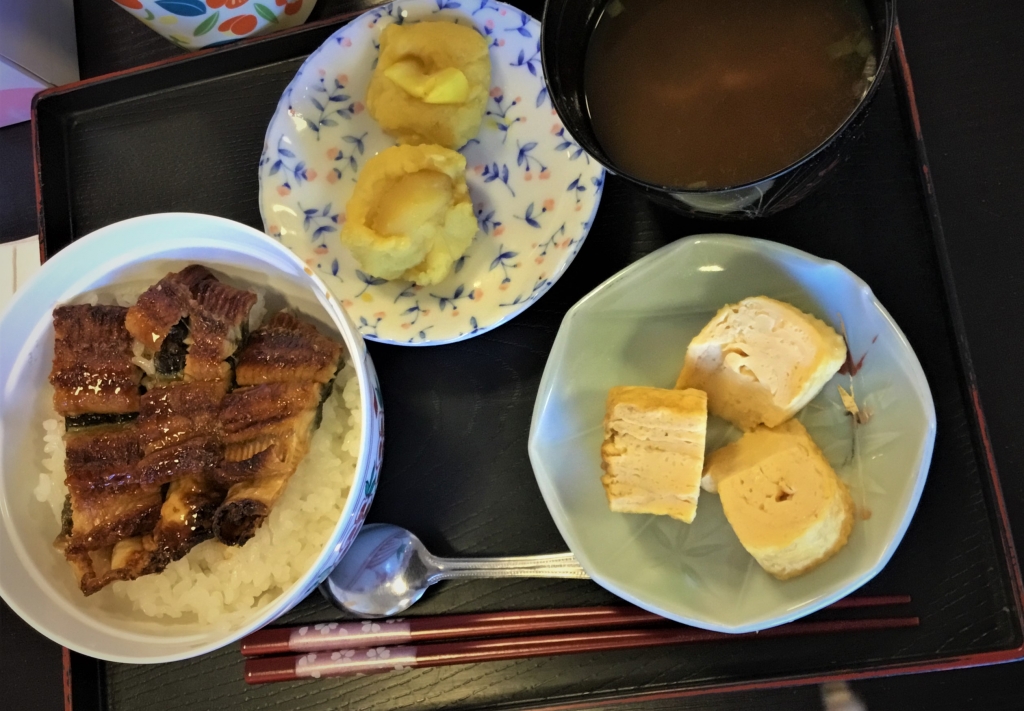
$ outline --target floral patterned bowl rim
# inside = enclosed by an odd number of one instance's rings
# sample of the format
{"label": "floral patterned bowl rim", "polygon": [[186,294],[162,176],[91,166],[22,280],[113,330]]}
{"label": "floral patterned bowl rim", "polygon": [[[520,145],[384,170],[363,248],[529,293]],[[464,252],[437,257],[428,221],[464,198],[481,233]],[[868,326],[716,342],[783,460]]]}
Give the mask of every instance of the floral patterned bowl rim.
{"label": "floral patterned bowl rim", "polygon": [[[543,295],[570,265],[590,228],[600,201],[606,172],[569,137],[552,108],[540,62],[540,24],[524,12],[494,0],[397,0],[372,9],[336,32],[306,60],[284,92],[269,126],[259,168],[261,213],[266,233],[280,240],[315,270],[337,297],[366,339],[404,345],[438,345],[473,337],[507,322]],[[490,44],[492,83],[484,124],[477,137],[460,150],[467,157],[467,179],[481,231],[446,281],[424,288],[401,280],[386,281],[363,271],[337,237],[345,219],[344,208],[364,160],[395,143],[366,112],[363,99],[377,56],[380,30],[387,24],[438,18],[474,26]]]}

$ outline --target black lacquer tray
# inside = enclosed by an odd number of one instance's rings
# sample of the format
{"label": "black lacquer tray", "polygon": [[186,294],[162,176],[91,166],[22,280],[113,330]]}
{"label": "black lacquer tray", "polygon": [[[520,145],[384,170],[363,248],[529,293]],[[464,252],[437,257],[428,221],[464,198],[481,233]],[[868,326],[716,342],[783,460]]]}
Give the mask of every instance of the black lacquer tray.
{"label": "black lacquer tray", "polygon": [[[908,613],[922,620],[916,629],[779,639],[750,640],[427,669],[400,674],[245,687],[237,645],[187,662],[153,666],[122,665],[66,654],[70,697],[76,711],[176,709],[373,709],[573,708],[686,695],[728,688],[751,688],[999,662],[1024,657],[1020,576],[967,352],[901,47],[848,160],[822,189],[794,208],[767,219],[733,224],[685,219],[654,205],[623,181],[610,176],[594,227],[574,264],[549,293],[509,324],[461,344],[422,349],[370,344],[382,385],[388,430],[384,466],[370,520],[395,522],[418,532],[430,549],[442,555],[492,555],[554,552],[566,549],[540,497],[527,456],[526,439],[537,386],[560,319],[572,304],[616,271],[670,241],[695,233],[729,231],[778,241],[842,263],[866,280],[903,329],[917,352],[933,390],[938,419],[935,455],[920,506],[902,544],[885,570],[862,593],[912,595]],[[120,219],[160,211],[205,211],[261,228],[257,203],[257,165],[267,124],[280,94],[304,58],[341,24],[330,21],[47,92],[36,101],[35,121],[41,242],[44,254],[53,254],[74,239]],[[615,603],[614,597],[590,582],[521,580],[445,583],[410,611],[412,615]],[[314,594],[279,622],[336,620],[336,611]],[[538,17],[541,7],[527,1],[522,7]]]}

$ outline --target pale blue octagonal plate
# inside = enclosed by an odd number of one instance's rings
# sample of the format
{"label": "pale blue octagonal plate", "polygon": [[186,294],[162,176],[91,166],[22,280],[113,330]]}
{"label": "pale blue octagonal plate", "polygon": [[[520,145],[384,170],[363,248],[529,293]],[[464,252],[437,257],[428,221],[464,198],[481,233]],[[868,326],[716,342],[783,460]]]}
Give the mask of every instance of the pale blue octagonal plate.
{"label": "pale blue octagonal plate", "polygon": [[[901,540],[918,504],[931,459],[936,429],[935,411],[929,387],[917,358],[902,332],[863,281],[840,265],[779,244],[729,235],[703,235],[680,240],[642,259],[602,284],[568,312],[561,326],[543,376],[531,425],[529,452],[539,486],[559,530],[588,573],[605,588],[639,606],[672,619],[706,629],[736,633],[756,631],[798,619],[836,601],[866,583],[884,567]],[[860,514],[847,546],[822,566],[796,579],[780,582],[764,572],[741,546],[724,517],[718,496],[702,493],[693,525],[665,517],[610,512],[601,483],[600,449],[606,392],[614,385],[673,386],[689,342],[721,306],[757,294],[789,302],[846,332],[853,361],[862,365],[855,376],[837,374],[798,416],[850,489]],[[871,414],[867,423],[856,425],[839,398],[838,385],[854,390],[858,405]],[[713,417],[709,423],[708,450],[716,449],[739,434],[728,424]]]}

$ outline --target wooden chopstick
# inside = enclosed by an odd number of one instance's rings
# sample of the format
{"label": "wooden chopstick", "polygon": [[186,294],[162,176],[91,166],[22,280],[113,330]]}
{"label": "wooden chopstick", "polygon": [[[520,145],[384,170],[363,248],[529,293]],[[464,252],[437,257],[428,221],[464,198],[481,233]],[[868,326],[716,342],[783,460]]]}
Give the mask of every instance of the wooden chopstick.
{"label": "wooden chopstick", "polygon": [[241,641],[241,652],[245,656],[321,651],[342,648],[359,648],[487,636],[508,636],[517,634],[562,631],[573,629],[594,629],[640,625],[666,622],[665,618],[635,607],[619,606],[602,606],[455,615],[400,619],[342,622],[297,627],[258,630]]}
{"label": "wooden chopstick", "polygon": [[792,623],[755,633],[732,635],[684,627],[573,633],[525,637],[460,641],[435,644],[339,650],[298,655],[252,658],[246,660],[244,674],[247,683],[255,684],[302,679],[388,672],[407,669],[611,650],[620,650],[700,642],[779,637],[916,627],[920,623],[918,617],[903,617]]}
{"label": "wooden chopstick", "polygon": [[[587,629],[591,630],[668,623],[665,618],[632,606],[589,607],[438,616],[394,620],[334,622],[287,628],[261,629],[242,640],[241,653],[248,657],[278,654],[327,651],[484,637],[506,636]],[[906,604],[910,602],[910,596],[864,596],[844,598],[825,609],[846,609]]]}

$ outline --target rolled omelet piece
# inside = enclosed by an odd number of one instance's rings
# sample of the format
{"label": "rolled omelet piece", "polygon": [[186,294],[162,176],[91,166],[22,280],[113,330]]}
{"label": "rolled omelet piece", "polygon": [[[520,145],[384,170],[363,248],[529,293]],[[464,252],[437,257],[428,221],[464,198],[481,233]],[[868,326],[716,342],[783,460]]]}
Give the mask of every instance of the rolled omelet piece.
{"label": "rolled omelet piece", "polygon": [[488,98],[491,70],[487,41],[473,28],[445,21],[428,21],[410,24],[390,24],[381,32],[379,58],[367,91],[366,104],[371,115],[385,131],[406,145],[435,144],[454,149],[460,148],[479,132]]}
{"label": "rolled omelet piece", "polygon": [[849,492],[799,421],[791,420],[775,428],[758,427],[737,441],[710,454],[706,461],[704,487],[718,493],[727,519],[743,546],[768,573],[781,580],[791,578],[815,568],[839,551],[847,542],[854,524],[854,506]]}
{"label": "rolled omelet piece", "polygon": [[709,412],[731,422],[741,429],[750,430],[761,424],[774,427],[790,419],[814,397],[842,365],[846,357],[846,342],[828,324],[786,303],[762,295],[724,306],[690,343],[676,388],[699,388],[707,393]]}
{"label": "rolled omelet piece", "polygon": [[607,400],[604,428],[605,436],[601,451],[604,473],[602,480],[611,510],[618,512],[668,515],[688,523],[694,520],[699,494],[705,444],[707,417],[706,395],[698,390],[679,390],[627,386],[611,388]]}
{"label": "rolled omelet piece", "polygon": [[422,285],[436,284],[446,278],[454,264],[467,250],[478,229],[465,179],[465,158],[457,152],[435,145],[390,147],[368,160],[359,173],[355,189],[346,207],[346,220],[339,237],[367,273],[386,279],[404,278]]}

